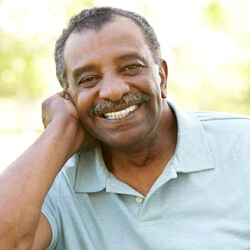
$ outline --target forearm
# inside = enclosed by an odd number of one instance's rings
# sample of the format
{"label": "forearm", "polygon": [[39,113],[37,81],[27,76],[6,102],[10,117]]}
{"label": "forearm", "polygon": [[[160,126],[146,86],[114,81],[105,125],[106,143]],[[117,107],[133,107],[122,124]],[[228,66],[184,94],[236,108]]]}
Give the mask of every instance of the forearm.
{"label": "forearm", "polygon": [[77,128],[75,124],[68,122],[52,121],[46,129],[36,141],[14,162],[1,174],[0,179],[0,249],[4,249],[5,243],[12,241],[17,243],[25,236],[34,234],[39,220],[41,207],[44,199],[56,176],[65,163],[72,154],[72,147],[74,147],[74,142],[77,135]]}

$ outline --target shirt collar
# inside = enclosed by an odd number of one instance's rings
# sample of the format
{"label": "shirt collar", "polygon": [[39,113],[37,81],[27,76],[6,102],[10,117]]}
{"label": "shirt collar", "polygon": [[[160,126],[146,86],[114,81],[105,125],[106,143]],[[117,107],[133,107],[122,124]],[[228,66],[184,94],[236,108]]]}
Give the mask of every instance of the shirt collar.
{"label": "shirt collar", "polygon": [[[175,153],[164,171],[164,173],[171,164],[173,166],[177,173],[187,173],[214,169],[214,166],[206,135],[205,131],[201,123],[195,115],[191,112],[182,110],[172,103],[168,101],[170,107],[174,113],[177,119],[178,132],[177,143]],[[102,156],[102,152],[100,146],[92,150],[83,152],[78,155],[78,159],[76,162],[76,175],[74,189],[77,192],[96,192],[104,190],[110,181],[110,174],[106,167]]]}
{"label": "shirt collar", "polygon": [[77,166],[75,184],[74,188],[76,192],[97,192],[103,190],[106,186],[106,181],[109,175],[109,172],[106,167],[103,159],[101,149],[100,147],[97,147],[92,150],[81,152],[78,157],[79,157],[77,164]]}
{"label": "shirt collar", "polygon": [[199,119],[191,112],[183,110],[179,108],[172,102],[167,102],[174,113],[177,119],[178,132],[177,139],[177,144],[175,153],[172,158],[171,162],[176,170],[178,172],[187,173],[200,171],[205,170],[214,169],[214,165],[207,138],[205,131]]}

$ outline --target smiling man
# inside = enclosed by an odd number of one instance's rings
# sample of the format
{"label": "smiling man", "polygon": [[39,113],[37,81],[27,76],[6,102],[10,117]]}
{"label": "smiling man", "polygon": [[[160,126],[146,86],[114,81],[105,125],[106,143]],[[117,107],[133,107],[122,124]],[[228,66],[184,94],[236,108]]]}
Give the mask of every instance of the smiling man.
{"label": "smiling man", "polygon": [[[161,150],[163,146],[162,137],[164,129],[159,129],[160,120],[168,120],[168,124],[173,123],[174,117],[164,99],[166,98],[166,79],[167,75],[165,62],[157,63],[155,61],[141,29],[135,22],[130,19],[118,16],[113,18],[100,29],[85,29],[72,33],[67,40],[64,50],[65,73],[67,77],[69,86],[66,90],[71,97],[73,102],[77,108],[80,119],[85,129],[94,137],[108,146],[107,150],[115,148],[133,152],[138,150],[145,149],[145,145],[154,144]],[[158,143],[153,143],[154,139]],[[173,125],[171,129],[175,129]]]}
{"label": "smiling man", "polygon": [[84,10],[74,17],[57,42],[55,54],[58,79],[65,91],[48,98],[43,104],[43,121],[46,129],[32,146],[11,165],[1,176],[0,195],[0,249],[127,249],[250,249],[250,197],[249,193],[250,173],[250,118],[243,116],[210,112],[193,113],[179,109],[175,104],[166,101],[167,65],[161,58],[159,44],[153,30],[144,18],[137,14],[119,9],[105,7]]}

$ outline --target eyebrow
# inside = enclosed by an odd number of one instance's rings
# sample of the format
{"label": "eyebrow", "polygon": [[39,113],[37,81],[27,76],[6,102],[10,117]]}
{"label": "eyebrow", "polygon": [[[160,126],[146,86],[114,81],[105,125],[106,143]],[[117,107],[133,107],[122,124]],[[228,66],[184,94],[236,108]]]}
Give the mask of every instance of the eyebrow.
{"label": "eyebrow", "polygon": [[130,53],[128,54],[122,55],[117,58],[118,61],[129,60],[134,59],[138,59],[144,61],[145,61],[143,57],[137,53]]}
{"label": "eyebrow", "polygon": [[[89,64],[87,65],[86,65],[73,69],[72,74],[73,78],[75,79],[85,72],[87,72],[95,69],[98,67],[94,64]],[[144,62],[145,62],[144,58],[137,53],[130,53],[126,54],[119,56],[114,60],[117,61],[123,61],[127,60],[138,59]]]}
{"label": "eyebrow", "polygon": [[85,65],[81,67],[76,67],[78,68],[73,69],[72,74],[73,78],[75,79],[80,75],[85,72],[90,71],[96,68],[97,67],[93,64],[88,64],[90,65]]}

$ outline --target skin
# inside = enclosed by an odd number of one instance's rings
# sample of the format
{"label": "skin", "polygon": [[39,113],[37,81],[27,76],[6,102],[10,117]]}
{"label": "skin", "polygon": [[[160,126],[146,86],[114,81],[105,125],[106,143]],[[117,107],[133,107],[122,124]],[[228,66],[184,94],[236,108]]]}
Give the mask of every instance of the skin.
{"label": "skin", "polygon": [[[119,17],[112,22],[107,24],[99,31],[88,30],[78,34],[74,33],[68,38],[64,52],[69,88],[65,91],[48,98],[43,104],[43,122],[46,128],[36,141],[14,162],[0,175],[0,249],[45,249],[50,243],[52,235],[50,226],[47,220],[40,212],[45,197],[58,173],[69,158],[83,146],[88,149],[100,143],[107,167],[115,176],[146,196],[151,187],[166,165],[173,154],[176,146],[177,131],[176,120],[165,100],[166,94],[167,66],[165,60],[158,66],[154,61],[151,53],[138,26],[129,19]],[[105,118],[104,113],[121,110],[135,104],[120,105],[111,110],[106,110],[93,117],[89,115],[90,110],[98,103],[103,100],[118,101],[125,95],[131,93],[144,93],[151,97],[149,102],[135,103],[139,107],[124,118],[111,120]]]}
{"label": "skin", "polygon": [[[99,31],[91,30],[71,34],[66,43],[64,54],[67,78],[69,85],[68,92],[77,109],[81,122],[88,133],[99,140],[102,147],[105,162],[109,170],[119,179],[130,185],[145,196],[172,156],[176,145],[176,123],[175,118],[165,100],[166,96],[167,66],[164,60],[159,66],[155,62],[140,27],[128,18],[117,17],[115,21],[107,24]],[[123,118],[110,120],[104,117],[105,113],[123,110],[135,104],[120,105],[115,108],[105,110],[94,116],[89,116],[90,109],[103,100],[117,102],[125,95],[130,93],[142,93],[151,96],[151,101],[139,103],[138,108]]]}
{"label": "skin", "polygon": [[86,139],[81,126],[77,119],[77,114],[73,104],[65,98],[65,93],[61,93],[55,95],[44,102],[43,106],[44,118],[46,129],[32,145],[15,161],[0,175],[0,249],[10,250],[15,249],[46,249],[51,240],[51,229],[47,220],[41,213],[41,207],[45,197],[51,186],[57,174],[66,162],[79,148]]}

